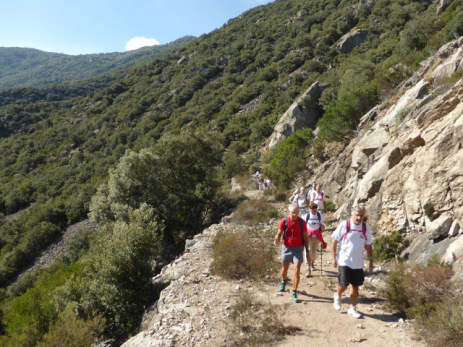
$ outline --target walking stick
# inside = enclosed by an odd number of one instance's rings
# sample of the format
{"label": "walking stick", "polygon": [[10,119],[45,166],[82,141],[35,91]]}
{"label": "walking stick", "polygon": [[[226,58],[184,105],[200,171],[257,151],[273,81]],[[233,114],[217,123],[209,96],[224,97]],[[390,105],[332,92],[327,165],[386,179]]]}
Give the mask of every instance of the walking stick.
{"label": "walking stick", "polygon": [[323,249],[323,245],[324,244],[320,243],[321,255],[321,259],[320,272],[320,276],[322,276],[322,267],[323,263],[322,258]]}

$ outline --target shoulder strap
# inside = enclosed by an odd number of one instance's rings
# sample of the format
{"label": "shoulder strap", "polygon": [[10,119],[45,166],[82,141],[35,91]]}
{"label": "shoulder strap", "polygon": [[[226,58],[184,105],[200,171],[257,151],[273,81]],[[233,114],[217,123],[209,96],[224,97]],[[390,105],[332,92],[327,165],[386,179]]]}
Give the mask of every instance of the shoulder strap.
{"label": "shoulder strap", "polygon": [[[346,238],[348,233],[351,231],[350,224],[350,220],[349,218],[346,222],[346,232],[343,236],[342,239],[344,239]],[[367,239],[366,234],[366,223],[364,222],[362,222],[362,232],[364,236],[366,242]]]}
{"label": "shoulder strap", "polygon": [[317,215],[319,223],[320,225],[321,223],[321,215],[319,211],[317,211]]}
{"label": "shoulder strap", "polygon": [[[284,227],[283,240],[284,240],[286,236],[286,232],[289,224],[288,217],[285,217],[284,220]],[[304,220],[302,218],[298,217],[300,225],[301,235],[301,239],[303,243],[303,230]]]}
{"label": "shoulder strap", "polygon": [[288,224],[288,217],[285,217],[284,220],[284,225],[283,240],[284,240],[286,236],[286,232],[288,227],[289,222]]}
{"label": "shoulder strap", "polygon": [[301,242],[304,243],[303,240],[304,240],[303,236],[303,232],[304,220],[302,218],[298,217],[299,219],[300,224],[301,236]]}

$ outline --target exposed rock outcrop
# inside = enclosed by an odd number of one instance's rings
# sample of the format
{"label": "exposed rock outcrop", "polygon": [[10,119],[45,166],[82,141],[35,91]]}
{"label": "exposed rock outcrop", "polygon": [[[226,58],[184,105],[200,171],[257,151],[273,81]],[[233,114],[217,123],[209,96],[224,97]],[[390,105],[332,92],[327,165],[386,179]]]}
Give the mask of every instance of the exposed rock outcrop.
{"label": "exposed rock outcrop", "polygon": [[310,128],[314,129],[317,122],[322,114],[322,110],[318,102],[318,101],[322,94],[323,90],[328,85],[322,85],[318,82],[315,82],[295,101],[283,115],[274,128],[274,131],[264,147],[264,152],[274,146],[279,142],[287,138],[294,132],[303,128]]}
{"label": "exposed rock outcrop", "polygon": [[336,47],[338,52],[343,54],[348,53],[354,49],[356,47],[360,45],[366,40],[368,36],[368,32],[362,29],[358,29],[354,31],[354,32],[343,35],[340,40]]}
{"label": "exposed rock outcrop", "polygon": [[463,78],[452,85],[448,82],[455,72],[463,67],[462,38],[443,46],[436,55],[423,62],[421,70],[402,84],[398,96],[382,109],[375,108],[363,117],[359,130],[359,136],[352,141],[337,158],[330,159],[327,169],[316,172],[315,180],[322,183],[327,194],[334,197],[339,208],[337,214],[338,219],[348,216],[353,203],[365,203],[370,217],[369,222],[379,235],[396,230],[407,234],[413,242],[407,252],[410,261],[414,263],[425,263],[434,253],[453,266],[459,277],[463,277],[463,259],[461,246],[463,215],[463,149]]}

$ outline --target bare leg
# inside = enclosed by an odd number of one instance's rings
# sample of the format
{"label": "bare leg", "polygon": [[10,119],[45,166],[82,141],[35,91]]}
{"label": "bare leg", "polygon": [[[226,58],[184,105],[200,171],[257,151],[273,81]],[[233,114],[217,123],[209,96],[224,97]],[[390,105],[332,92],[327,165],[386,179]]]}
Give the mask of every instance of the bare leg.
{"label": "bare leg", "polygon": [[337,293],[339,297],[340,299],[342,294],[347,288],[348,287],[342,287],[338,285],[337,288]]}
{"label": "bare leg", "polygon": [[300,270],[302,263],[295,263],[293,266],[294,271],[293,278],[293,291],[295,291],[297,290],[300,279]]}
{"label": "bare leg", "polygon": [[288,277],[287,272],[288,274],[289,265],[291,264],[287,263],[282,263],[281,274],[283,280],[286,280]]}
{"label": "bare leg", "polygon": [[357,286],[353,286],[352,284],[350,291],[350,306],[356,306],[356,302],[359,294],[359,287]]}

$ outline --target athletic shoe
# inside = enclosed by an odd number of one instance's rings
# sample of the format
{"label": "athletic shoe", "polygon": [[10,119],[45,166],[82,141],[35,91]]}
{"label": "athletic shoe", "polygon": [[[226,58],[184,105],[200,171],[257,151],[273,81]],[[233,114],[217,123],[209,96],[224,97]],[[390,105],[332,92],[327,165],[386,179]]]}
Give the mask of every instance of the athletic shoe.
{"label": "athletic shoe", "polygon": [[293,291],[291,295],[291,300],[296,303],[298,302],[298,300],[297,295],[295,291]]}
{"label": "athletic shoe", "polygon": [[279,289],[280,292],[284,292],[285,291],[286,281],[287,280],[283,280],[280,284]]}
{"label": "athletic shoe", "polygon": [[336,309],[334,310],[340,311],[341,309],[341,302],[340,297],[339,297],[337,292],[335,293],[334,294],[334,298],[333,307]]}
{"label": "athletic shoe", "polygon": [[357,319],[361,318],[363,316],[358,312],[356,311],[356,307],[354,306],[350,306],[348,309],[347,313]]}
{"label": "athletic shoe", "polygon": [[306,277],[311,277],[311,269],[309,266],[307,269],[307,273]]}

